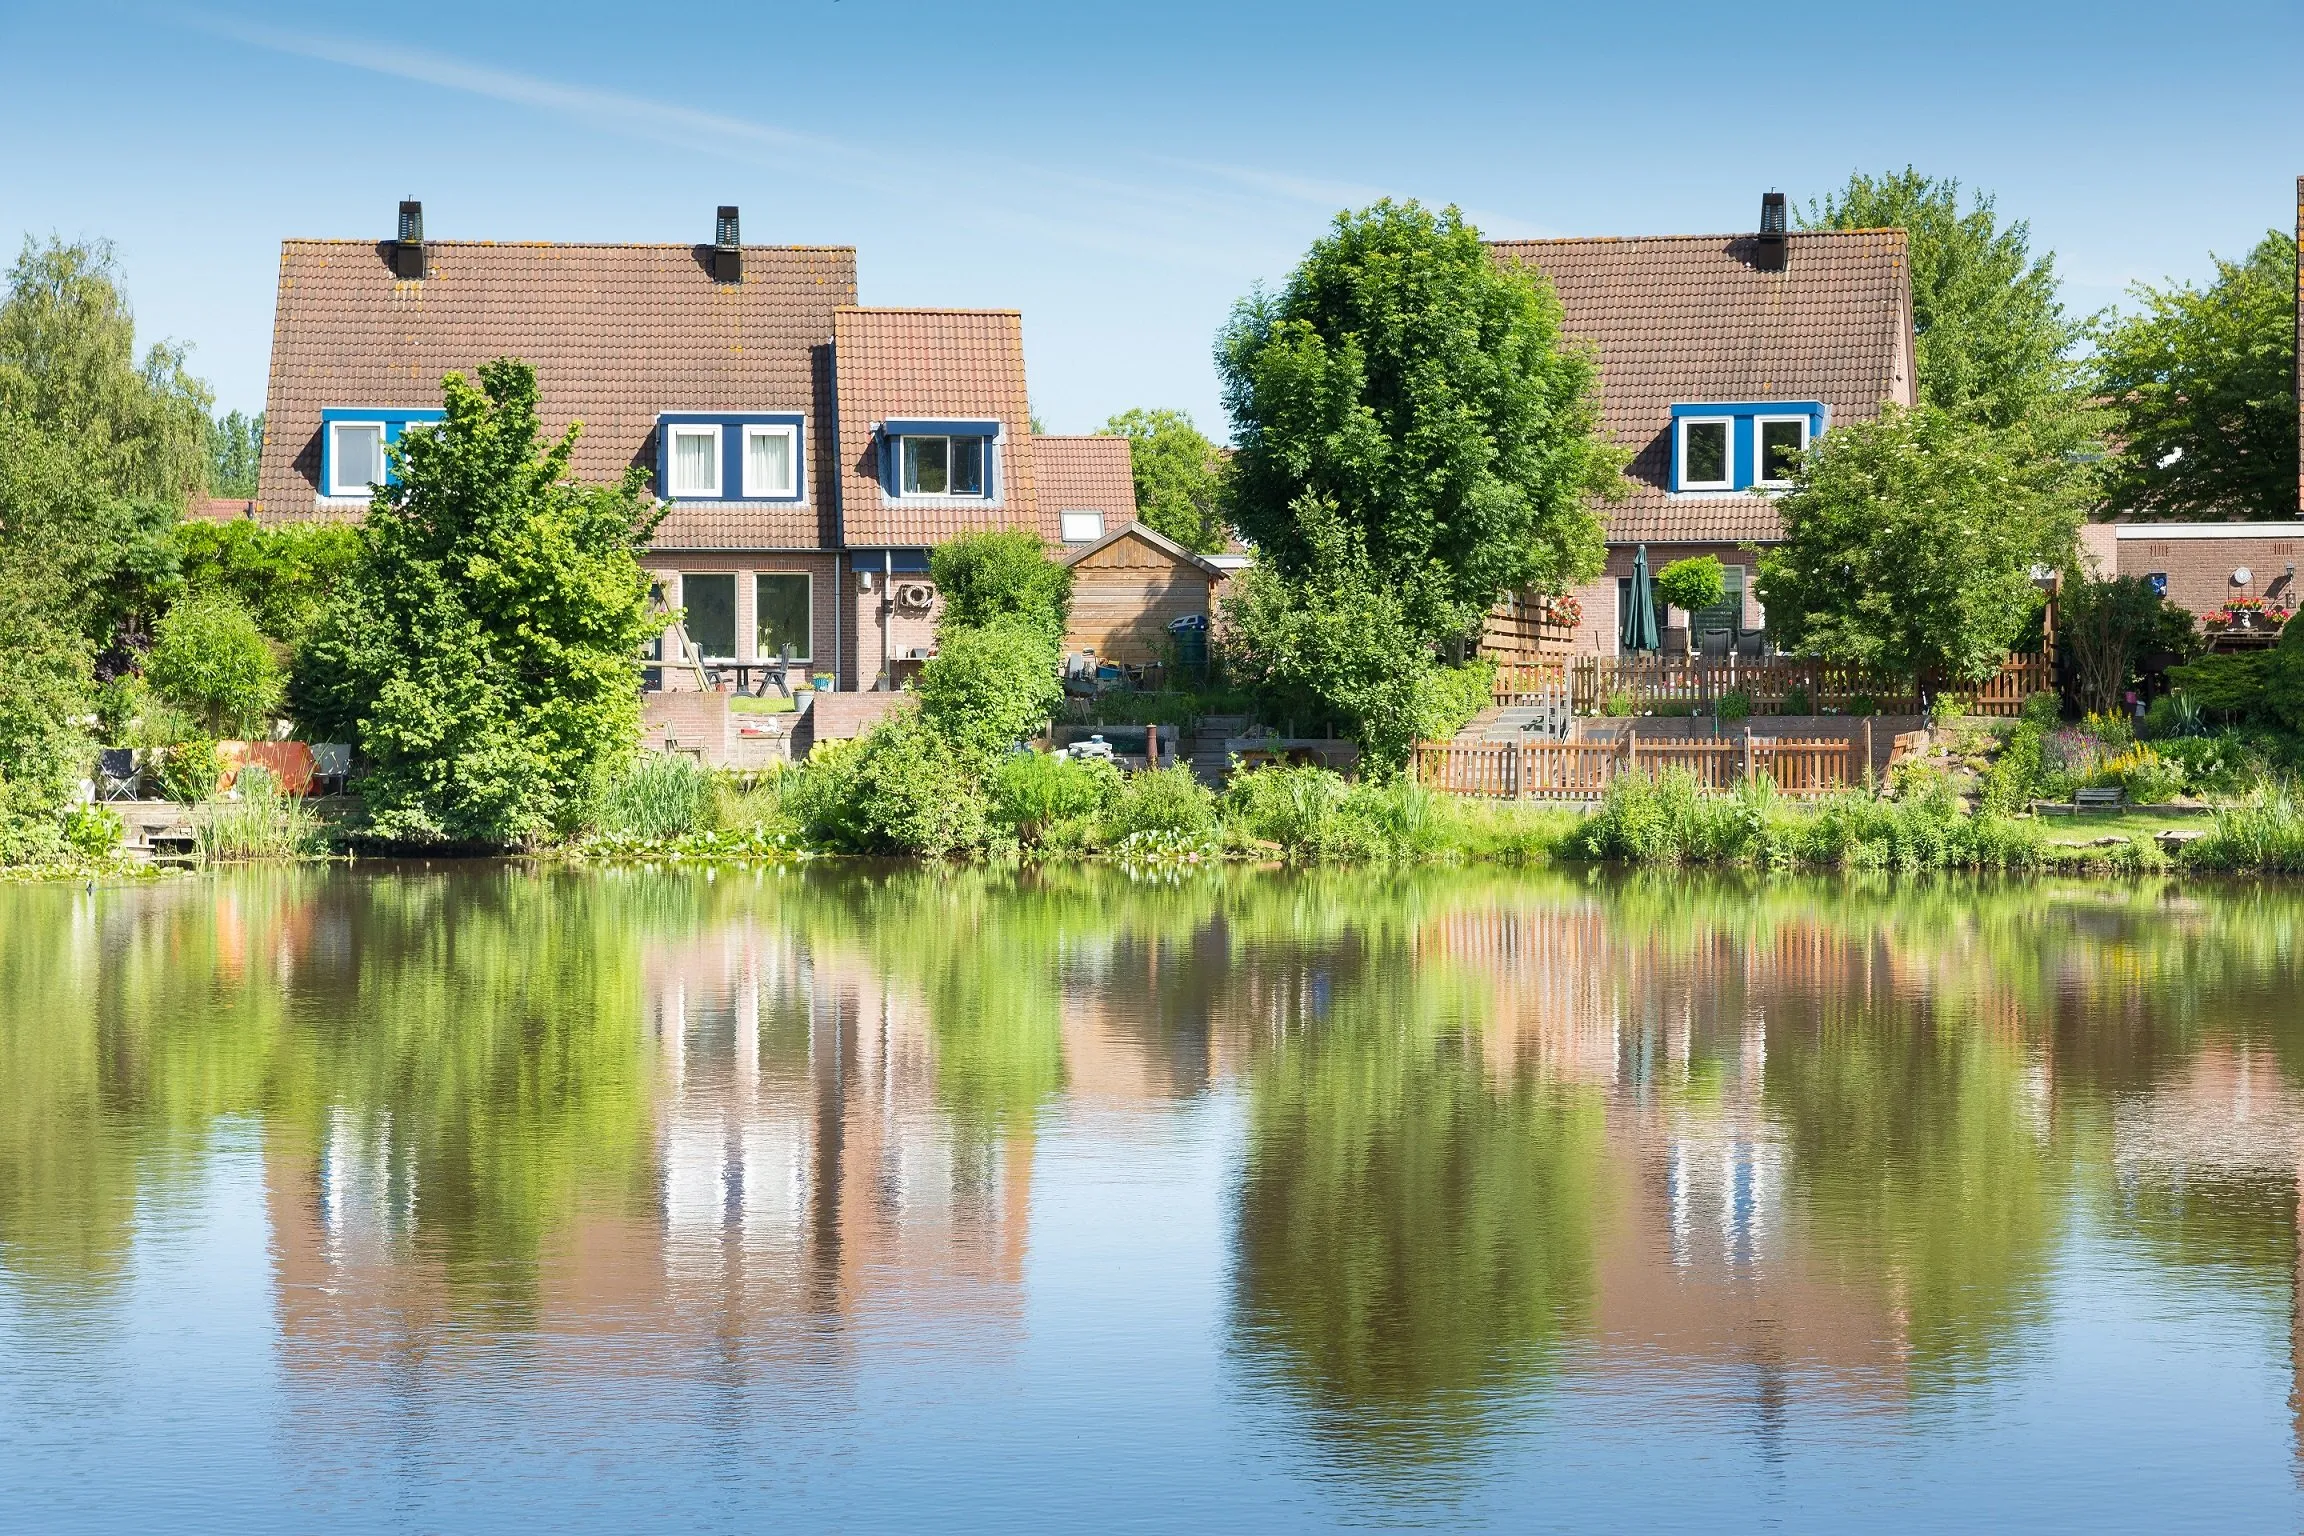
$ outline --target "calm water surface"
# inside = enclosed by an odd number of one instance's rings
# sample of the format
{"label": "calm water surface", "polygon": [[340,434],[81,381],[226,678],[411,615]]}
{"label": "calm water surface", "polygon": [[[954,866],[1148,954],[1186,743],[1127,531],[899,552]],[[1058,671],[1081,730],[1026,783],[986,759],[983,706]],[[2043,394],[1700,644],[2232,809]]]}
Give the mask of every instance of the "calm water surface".
{"label": "calm water surface", "polygon": [[1456,1526],[1544,1528],[2294,1530],[2304,1521],[2298,1164],[2304,1140],[2304,1033],[2296,1019],[2304,895],[2245,887],[1611,882],[1549,876],[1211,876],[1176,884],[950,873],[572,874],[480,867],[230,875],[138,889],[0,888],[0,1523],[14,1529],[363,1530]]}

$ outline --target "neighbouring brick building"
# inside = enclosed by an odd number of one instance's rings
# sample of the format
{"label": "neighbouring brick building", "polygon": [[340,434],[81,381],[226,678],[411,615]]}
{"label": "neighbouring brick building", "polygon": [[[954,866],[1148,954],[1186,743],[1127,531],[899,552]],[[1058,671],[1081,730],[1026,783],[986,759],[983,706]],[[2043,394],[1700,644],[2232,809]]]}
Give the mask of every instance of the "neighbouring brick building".
{"label": "neighbouring brick building", "polygon": [[[742,245],[735,208],[721,208],[711,245],[426,241],[418,205],[404,203],[396,240],[292,240],[283,242],[259,493],[245,512],[263,522],[357,517],[391,471],[388,450],[403,432],[440,419],[442,375],[510,355],[536,367],[546,431],[582,423],[571,469],[580,481],[607,483],[637,464],[668,508],[648,557],[667,602],[685,609],[687,635],[707,661],[757,666],[790,651],[796,672],[831,675],[845,691],[899,683],[930,645],[937,600],[927,576],[928,547],[963,530],[1013,528],[1041,533],[1056,551],[1089,546],[1133,522],[1136,510],[1124,439],[1035,436],[1031,429],[1021,319],[1016,311],[860,308],[853,248]],[[658,674],[668,687],[691,675],[668,666]]]}
{"label": "neighbouring brick building", "polygon": [[1594,505],[1606,526],[1607,564],[1603,577],[1573,593],[1581,612],[1572,647],[1579,653],[1615,654],[1636,551],[1646,546],[1651,574],[1673,560],[1712,553],[1726,566],[1731,590],[1719,608],[1691,616],[1658,608],[1660,626],[1694,636],[1697,648],[1760,647],[1766,622],[1752,584],[1753,546],[1782,537],[1774,502],[1785,462],[1831,425],[1875,417],[1886,403],[1915,403],[1912,302],[1905,233],[1899,230],[1789,232],[1781,195],[1768,194],[1757,234],[1494,241],[1495,256],[1542,271],[1559,294],[1567,336],[1595,347],[1601,375],[1603,431],[1631,452],[1626,498]]}

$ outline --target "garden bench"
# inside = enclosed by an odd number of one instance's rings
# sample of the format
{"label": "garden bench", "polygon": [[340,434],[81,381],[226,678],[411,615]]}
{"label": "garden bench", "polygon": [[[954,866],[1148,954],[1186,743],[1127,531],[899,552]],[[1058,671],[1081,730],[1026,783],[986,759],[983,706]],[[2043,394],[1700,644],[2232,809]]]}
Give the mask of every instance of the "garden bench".
{"label": "garden bench", "polygon": [[2121,786],[2085,787],[2074,790],[2074,805],[2077,811],[2104,810],[2118,811],[2124,803],[2125,793]]}

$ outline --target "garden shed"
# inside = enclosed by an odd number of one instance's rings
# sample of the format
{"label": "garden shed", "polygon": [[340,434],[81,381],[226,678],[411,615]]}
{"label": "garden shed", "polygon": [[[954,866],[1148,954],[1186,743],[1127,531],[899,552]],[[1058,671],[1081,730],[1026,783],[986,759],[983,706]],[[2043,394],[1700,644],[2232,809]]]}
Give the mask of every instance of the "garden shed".
{"label": "garden shed", "polygon": [[1167,660],[1171,622],[1188,617],[1212,620],[1214,596],[1228,575],[1222,568],[1148,526],[1133,522],[1061,558],[1074,571],[1074,584],[1064,644],[1065,653],[1093,652],[1100,661],[1121,665],[1140,665]]}

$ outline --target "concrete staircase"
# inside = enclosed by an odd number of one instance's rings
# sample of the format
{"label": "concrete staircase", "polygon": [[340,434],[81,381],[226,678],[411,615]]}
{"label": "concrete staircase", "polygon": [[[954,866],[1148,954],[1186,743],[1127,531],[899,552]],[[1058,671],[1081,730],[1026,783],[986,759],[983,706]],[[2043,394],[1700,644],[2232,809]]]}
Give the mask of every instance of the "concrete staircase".
{"label": "concrete staircase", "polygon": [[1211,715],[1203,717],[1184,747],[1185,758],[1198,778],[1213,788],[1221,788],[1229,768],[1226,740],[1246,735],[1253,721],[1247,715]]}
{"label": "concrete staircase", "polygon": [[1574,725],[1565,695],[1555,698],[1530,699],[1493,705],[1481,711],[1452,740],[1464,744],[1515,743],[1531,740],[1562,741],[1570,737]]}

